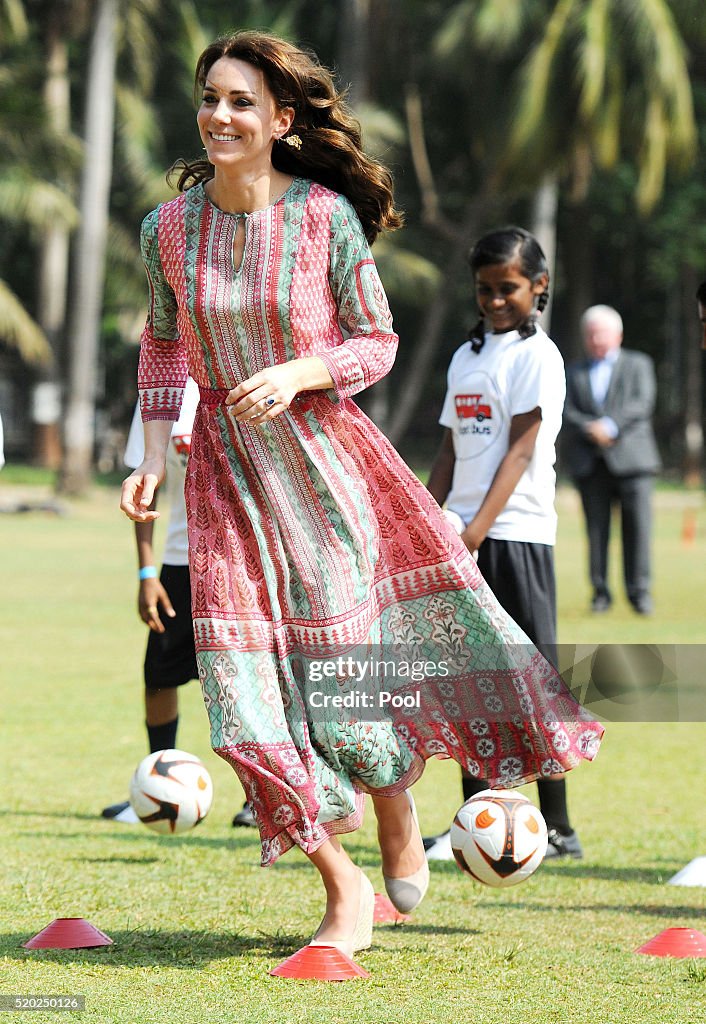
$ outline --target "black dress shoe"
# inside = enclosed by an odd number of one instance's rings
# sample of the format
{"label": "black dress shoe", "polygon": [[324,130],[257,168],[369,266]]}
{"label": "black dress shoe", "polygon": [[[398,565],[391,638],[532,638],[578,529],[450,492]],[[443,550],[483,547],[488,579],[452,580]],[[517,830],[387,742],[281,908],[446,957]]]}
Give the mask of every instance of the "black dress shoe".
{"label": "black dress shoe", "polygon": [[605,595],[595,595],[592,600],[591,605],[591,611],[594,613],[603,613],[609,611],[612,603],[610,598]]}
{"label": "black dress shoe", "polygon": [[232,821],[232,827],[257,827],[257,823],[251,809],[250,805],[246,802],[241,810],[237,813],[235,815]]}
{"label": "black dress shoe", "polygon": [[131,824],[138,823],[140,820],[128,800],[104,808],[101,813],[102,817],[121,823],[127,823]]}
{"label": "black dress shoe", "polygon": [[652,599],[648,596],[642,596],[632,601],[631,604],[636,612],[641,615],[648,616],[653,613],[653,604]]}
{"label": "black dress shoe", "polygon": [[553,859],[565,857],[570,857],[573,859],[583,859],[583,850],[577,835],[575,831],[568,835],[564,835],[554,828],[550,828],[548,832],[548,844],[545,859]]}

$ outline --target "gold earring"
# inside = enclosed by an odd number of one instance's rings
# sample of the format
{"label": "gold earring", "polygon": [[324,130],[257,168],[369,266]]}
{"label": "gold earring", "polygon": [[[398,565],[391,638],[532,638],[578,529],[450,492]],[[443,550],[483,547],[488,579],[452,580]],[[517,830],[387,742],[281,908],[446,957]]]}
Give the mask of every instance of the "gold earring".
{"label": "gold earring", "polygon": [[295,134],[282,138],[281,141],[282,141],[291,147],[297,149],[295,150],[300,150],[302,146],[302,141],[299,135]]}

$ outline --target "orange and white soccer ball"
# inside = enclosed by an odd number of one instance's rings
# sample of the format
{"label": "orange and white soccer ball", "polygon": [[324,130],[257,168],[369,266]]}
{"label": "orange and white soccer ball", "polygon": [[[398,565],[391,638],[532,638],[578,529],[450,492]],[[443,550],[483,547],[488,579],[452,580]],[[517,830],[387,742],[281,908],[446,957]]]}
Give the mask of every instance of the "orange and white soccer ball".
{"label": "orange and white soccer ball", "polygon": [[478,881],[493,887],[507,887],[520,883],[530,876],[542,862],[547,849],[547,828],[541,812],[524,796],[514,791],[504,790],[486,790],[470,798],[458,811],[451,826],[450,837],[453,853],[459,867]]}
{"label": "orange and white soccer ball", "polygon": [[209,774],[200,760],[192,754],[176,749],[167,749],[152,753],[143,759],[137,767],[130,783],[130,802],[138,818],[150,828],[159,833],[172,834],[186,831],[202,821],[210,809],[213,797],[213,786]]}

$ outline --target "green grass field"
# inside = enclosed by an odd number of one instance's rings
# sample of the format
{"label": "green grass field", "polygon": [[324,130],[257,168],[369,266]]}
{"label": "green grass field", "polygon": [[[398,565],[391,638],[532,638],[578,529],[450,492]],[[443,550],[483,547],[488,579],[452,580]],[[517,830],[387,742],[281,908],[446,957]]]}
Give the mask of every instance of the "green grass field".
{"label": "green grass field", "polygon": [[[452,864],[434,865],[430,894],[407,926],[376,926],[374,947],[357,958],[371,973],[371,980],[337,984],[272,979],[266,971],[307,941],[322,913],[315,872],[297,850],[266,871],[258,867],[259,844],[252,832],[229,827],[243,794],[230,769],[210,751],[205,711],[195,684],[183,689],[179,746],[203,756],[215,782],[216,800],[206,823],[186,837],[160,838],[141,826],[118,826],[97,817],[102,806],[125,797],[132,769],[145,752],[140,683],[144,630],[135,613],[136,586],[131,526],[117,513],[117,492],[103,487],[88,501],[68,505],[64,516],[39,511],[0,515],[3,603],[0,621],[2,790],[0,796],[0,994],[85,995],[84,1022],[236,1022],[240,1024],[371,1022],[502,1024],[682,1024],[706,1019],[706,962],[636,956],[634,949],[670,925],[706,930],[706,889],[668,886],[666,880],[693,857],[706,854],[703,802],[706,727],[698,722],[610,725],[600,757],[570,776],[570,810],[587,852],[584,861],[544,866],[522,886],[501,891],[476,886]],[[706,510],[698,494],[666,490],[658,495],[655,547],[657,612],[652,619],[638,619],[621,596],[609,616],[590,618],[582,526],[575,495],[561,492],[558,561],[561,640],[565,643],[705,643],[704,568],[706,561]],[[114,938],[114,946],[84,951],[25,951],[20,944],[57,917],[83,916]],[[425,832],[441,831],[461,801],[456,766],[433,761],[415,791]],[[347,846],[379,890],[382,885],[371,814]],[[42,497],[38,488],[0,480],[0,509],[22,496]],[[55,1022],[58,1014],[33,1012],[29,1020]],[[616,593],[620,594],[617,552],[614,561]]]}

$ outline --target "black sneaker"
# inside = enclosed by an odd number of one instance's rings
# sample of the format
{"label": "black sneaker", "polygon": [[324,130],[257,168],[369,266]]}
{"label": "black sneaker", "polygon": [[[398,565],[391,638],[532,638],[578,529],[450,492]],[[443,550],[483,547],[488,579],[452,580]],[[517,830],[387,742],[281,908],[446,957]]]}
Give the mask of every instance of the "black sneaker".
{"label": "black sneaker", "polygon": [[124,801],[104,808],[100,814],[104,818],[122,823],[138,823],[139,819],[136,814],[129,801]]}
{"label": "black sneaker", "polygon": [[425,851],[427,851],[433,847],[434,847],[437,842],[442,839],[450,833],[448,832],[439,835],[423,837],[423,846]]}
{"label": "black sneaker", "polygon": [[423,837],[423,843],[426,854],[427,860],[451,861],[455,859],[450,840],[450,830],[435,837]]}
{"label": "black sneaker", "polygon": [[241,810],[233,816],[232,825],[234,827],[257,827],[257,823],[248,802],[246,802]]}
{"label": "black sneaker", "polygon": [[564,835],[554,828],[548,829],[548,844],[545,859],[549,859],[565,857],[570,857],[574,859],[583,859],[583,850],[576,832],[574,831],[568,835]]}

